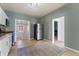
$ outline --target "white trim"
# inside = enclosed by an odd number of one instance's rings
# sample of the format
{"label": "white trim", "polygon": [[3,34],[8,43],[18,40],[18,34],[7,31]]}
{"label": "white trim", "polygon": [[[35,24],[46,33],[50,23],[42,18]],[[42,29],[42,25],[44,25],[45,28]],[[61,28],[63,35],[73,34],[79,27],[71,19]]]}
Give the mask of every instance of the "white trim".
{"label": "white trim", "polygon": [[53,18],[52,23],[52,42],[54,45],[54,22],[55,20]]}
{"label": "white trim", "polygon": [[66,48],[73,51],[77,53],[79,53],[79,51],[71,48],[69,47],[64,47]]}

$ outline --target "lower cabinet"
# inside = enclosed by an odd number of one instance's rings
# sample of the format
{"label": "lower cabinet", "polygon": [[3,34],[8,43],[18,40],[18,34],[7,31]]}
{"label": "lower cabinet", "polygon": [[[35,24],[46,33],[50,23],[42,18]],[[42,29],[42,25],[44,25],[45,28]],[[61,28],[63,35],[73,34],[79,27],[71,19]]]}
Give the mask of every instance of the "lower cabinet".
{"label": "lower cabinet", "polygon": [[10,50],[12,42],[12,34],[10,33],[8,34],[7,34],[2,37],[1,36],[0,45],[0,55],[3,56],[7,56]]}

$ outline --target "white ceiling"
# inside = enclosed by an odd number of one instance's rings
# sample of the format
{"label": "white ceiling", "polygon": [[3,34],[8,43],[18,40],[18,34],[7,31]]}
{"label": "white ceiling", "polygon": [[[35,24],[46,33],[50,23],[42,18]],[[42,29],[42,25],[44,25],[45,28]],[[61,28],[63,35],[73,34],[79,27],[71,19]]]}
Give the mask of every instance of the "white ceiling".
{"label": "white ceiling", "polygon": [[2,9],[10,11],[24,14],[37,17],[41,17],[47,15],[49,13],[50,13],[55,10],[65,5],[65,3],[40,3],[40,5],[38,6],[33,6],[33,7],[28,4],[30,3],[3,3],[5,4],[0,3],[0,5],[2,8]]}

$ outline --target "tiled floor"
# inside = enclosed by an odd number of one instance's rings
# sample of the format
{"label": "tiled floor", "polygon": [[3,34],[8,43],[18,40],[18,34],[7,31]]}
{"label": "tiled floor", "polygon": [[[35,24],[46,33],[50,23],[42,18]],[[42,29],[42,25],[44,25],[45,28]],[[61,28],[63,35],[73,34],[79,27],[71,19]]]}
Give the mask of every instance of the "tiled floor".
{"label": "tiled floor", "polygon": [[13,47],[12,48],[9,54],[9,56],[66,56],[70,55],[68,56],[78,55],[79,57],[79,54],[70,50],[66,49],[62,47],[59,47],[55,45],[54,46],[50,40],[39,40],[41,41],[33,40],[28,40],[24,39],[26,40],[17,40],[17,44]]}

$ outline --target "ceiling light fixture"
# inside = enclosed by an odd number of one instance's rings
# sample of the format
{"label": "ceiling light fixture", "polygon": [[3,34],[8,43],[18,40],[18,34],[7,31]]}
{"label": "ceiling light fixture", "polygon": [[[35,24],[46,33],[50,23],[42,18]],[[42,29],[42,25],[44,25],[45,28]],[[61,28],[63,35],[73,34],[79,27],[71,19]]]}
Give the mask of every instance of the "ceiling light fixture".
{"label": "ceiling light fixture", "polygon": [[40,3],[29,3],[28,6],[32,8],[37,7],[41,5]]}
{"label": "ceiling light fixture", "polygon": [[30,3],[31,6],[39,6],[41,4],[37,3]]}

